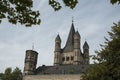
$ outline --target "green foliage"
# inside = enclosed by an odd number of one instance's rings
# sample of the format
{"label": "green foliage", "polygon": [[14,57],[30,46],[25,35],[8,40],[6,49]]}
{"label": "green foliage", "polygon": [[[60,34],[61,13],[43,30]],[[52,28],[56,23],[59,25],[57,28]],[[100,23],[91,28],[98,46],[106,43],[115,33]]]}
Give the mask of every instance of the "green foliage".
{"label": "green foliage", "polygon": [[0,75],[2,76],[0,76],[2,80],[22,80],[22,73],[20,69],[16,67],[12,72],[12,69],[11,68],[7,68],[3,74]]}
{"label": "green foliage", "polygon": [[11,80],[12,78],[12,69],[11,68],[7,68],[4,73],[3,78],[5,80]]}
{"label": "green foliage", "polygon": [[78,0],[63,0],[63,1],[66,7],[67,6],[71,8],[71,9],[75,8],[76,4],[77,6]]}
{"label": "green foliage", "polygon": [[115,22],[113,27],[112,25],[112,29],[110,33],[109,31],[108,33],[110,37],[109,39],[105,38],[106,41],[104,45],[100,45],[102,46],[102,49],[98,51],[96,51],[97,55],[98,56],[94,56],[93,59],[95,60],[95,64],[91,67],[90,66],[89,73],[84,74],[83,76],[83,80],[120,80],[120,23],[119,21],[117,25]]}
{"label": "green foliage", "polygon": [[56,11],[59,11],[57,10],[61,9],[62,5],[61,7],[60,3],[54,0],[49,0],[49,6],[50,4],[52,8]]}
{"label": "green foliage", "polygon": [[18,24],[16,23],[24,24],[26,26],[30,26],[38,24],[40,24],[40,22],[39,15],[40,15],[39,11],[34,11],[31,9],[33,5],[33,1],[31,0],[0,0],[0,23],[1,23],[3,18],[9,19],[8,20],[9,22],[13,24]]}
{"label": "green foliage", "polygon": [[[33,4],[33,0],[0,0],[0,24],[4,18],[8,20],[8,22],[13,23],[11,24],[15,24],[19,23],[26,26],[26,27],[29,26],[35,25],[39,25],[41,21],[39,17],[40,16],[40,12],[38,11],[36,11],[32,10]],[[78,0],[62,0],[63,4],[68,7],[72,9],[74,9],[78,3]],[[62,7],[60,2],[55,0],[49,0],[49,5],[56,11],[60,10]],[[111,4],[116,4],[116,3],[120,4],[120,0],[110,0]]]}
{"label": "green foliage", "polygon": [[0,73],[0,79],[4,78],[3,77],[3,73]]}
{"label": "green foliage", "polygon": [[22,80],[22,73],[20,69],[16,67],[13,71],[12,73],[13,79],[14,80]]}
{"label": "green foliage", "polygon": [[117,4],[116,3],[120,4],[120,0],[111,0],[109,1],[113,4]]}
{"label": "green foliage", "polygon": [[[41,12],[32,10],[33,4],[33,0],[0,0],[0,24],[5,17],[8,21],[9,22],[13,24],[15,24],[19,23],[26,26],[27,28],[27,26],[38,25],[40,24],[41,20],[39,19],[40,13]],[[52,6],[55,11],[56,11],[60,10],[62,6],[61,5],[58,1],[53,0],[49,0],[49,5],[51,5],[51,8]],[[63,0],[63,2],[64,4],[72,9],[75,7],[78,2],[77,0]]]}
{"label": "green foliage", "polygon": [[[61,3],[55,0],[49,0],[49,6],[50,4],[52,8],[53,7],[54,10],[57,11],[61,9],[62,8]],[[72,9],[74,9],[78,2],[78,0],[62,0],[65,5],[66,6]]]}

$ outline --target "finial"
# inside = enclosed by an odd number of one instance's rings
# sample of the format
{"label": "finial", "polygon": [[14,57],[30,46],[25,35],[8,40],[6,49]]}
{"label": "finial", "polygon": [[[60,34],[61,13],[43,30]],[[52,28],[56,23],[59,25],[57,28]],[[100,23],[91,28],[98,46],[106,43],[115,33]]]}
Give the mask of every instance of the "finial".
{"label": "finial", "polygon": [[75,29],[78,31],[78,28]]}
{"label": "finial", "polygon": [[57,32],[57,35],[59,35],[59,32]]}
{"label": "finial", "polygon": [[72,23],[74,23],[74,17],[72,17]]}
{"label": "finial", "polygon": [[32,43],[32,50],[34,50],[34,43]]}

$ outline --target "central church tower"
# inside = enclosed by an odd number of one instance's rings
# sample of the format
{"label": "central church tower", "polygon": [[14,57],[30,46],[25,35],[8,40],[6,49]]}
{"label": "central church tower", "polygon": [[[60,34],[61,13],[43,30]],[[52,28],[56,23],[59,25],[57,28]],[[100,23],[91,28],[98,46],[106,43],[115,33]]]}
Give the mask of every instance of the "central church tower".
{"label": "central church tower", "polygon": [[67,41],[64,48],[61,48],[61,39],[59,33],[57,36],[55,40],[55,44],[54,57],[54,65],[67,65],[71,64],[76,65],[85,64],[89,64],[89,46],[87,42],[85,41],[84,45],[83,46],[83,53],[82,53],[80,48],[81,46],[80,47],[81,43],[81,37],[78,31],[75,31],[73,22],[72,22],[70,31],[68,36]]}

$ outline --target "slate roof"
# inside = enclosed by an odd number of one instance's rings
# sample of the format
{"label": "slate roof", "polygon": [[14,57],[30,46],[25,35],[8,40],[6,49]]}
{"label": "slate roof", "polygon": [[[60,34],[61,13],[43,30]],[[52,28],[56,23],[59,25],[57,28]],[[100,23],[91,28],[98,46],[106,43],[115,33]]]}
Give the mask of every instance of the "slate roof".
{"label": "slate roof", "polygon": [[41,66],[36,69],[36,75],[50,74],[81,74],[86,71],[89,67],[91,65],[61,65],[59,66]]}
{"label": "slate roof", "polygon": [[83,48],[89,48],[89,46],[86,40],[83,46]]}
{"label": "slate roof", "polygon": [[67,40],[65,47],[63,48],[63,52],[72,52],[74,47],[73,48],[74,43],[73,45],[74,41],[74,37],[73,39],[75,33],[74,24],[72,23],[71,27]]}

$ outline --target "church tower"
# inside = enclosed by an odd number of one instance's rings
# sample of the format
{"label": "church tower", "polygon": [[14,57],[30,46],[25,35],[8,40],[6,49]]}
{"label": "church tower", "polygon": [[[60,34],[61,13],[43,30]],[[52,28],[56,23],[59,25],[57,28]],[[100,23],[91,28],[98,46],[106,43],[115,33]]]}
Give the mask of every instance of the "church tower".
{"label": "church tower", "polygon": [[60,34],[58,34],[55,40],[55,45],[54,58],[54,65],[60,65],[61,63],[61,39],[59,35]]}
{"label": "church tower", "polygon": [[89,64],[89,46],[87,42],[85,41],[84,45],[83,46],[84,59],[84,63],[87,64]]}
{"label": "church tower", "polygon": [[80,48],[80,39],[81,39],[80,35],[78,31],[76,31],[74,35],[74,64],[80,64],[82,57],[80,56],[82,56]]}
{"label": "church tower", "polygon": [[37,62],[38,53],[35,51],[31,50],[27,50],[26,53],[24,67],[24,75],[30,75],[35,74],[35,73]]}
{"label": "church tower", "polygon": [[73,64],[74,65],[78,65],[89,64],[89,47],[86,41],[85,44],[83,46],[83,52],[82,54],[81,47],[81,37],[78,31],[75,31],[74,26],[73,20],[72,22],[69,34],[65,45],[62,49],[61,46],[61,39],[59,35],[58,34],[55,40],[55,44],[54,59],[54,65],[69,65]]}

